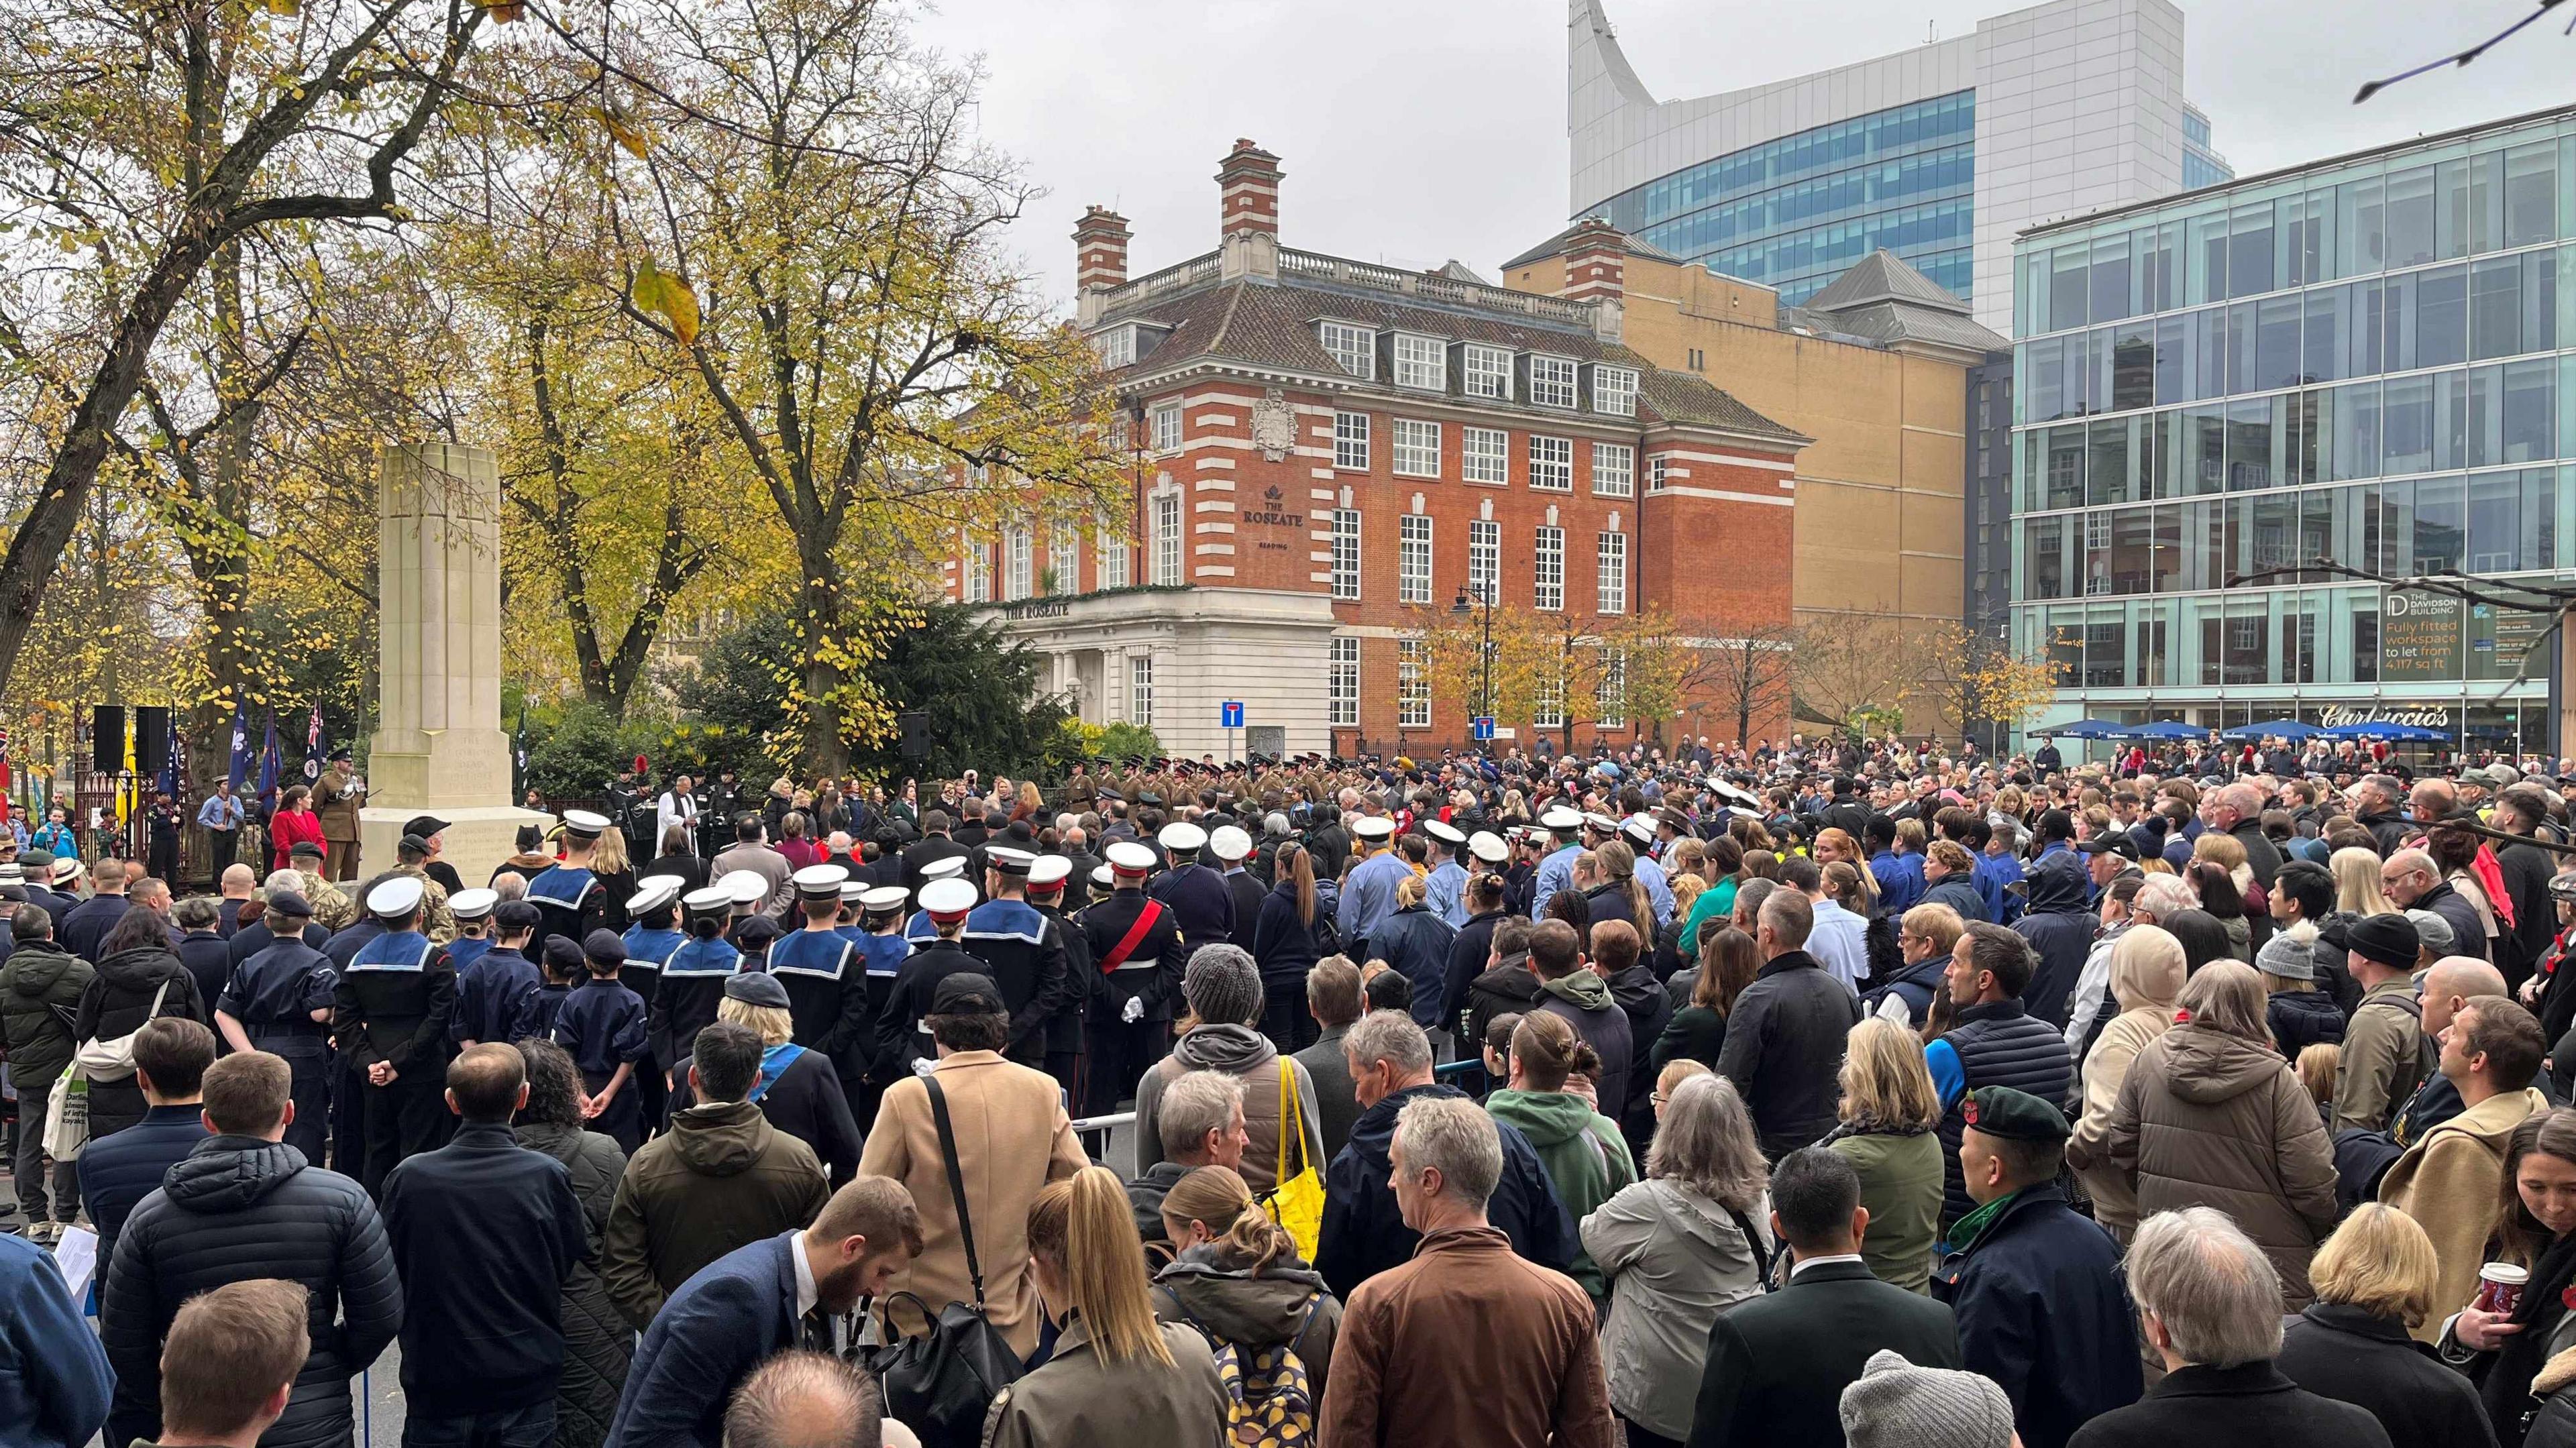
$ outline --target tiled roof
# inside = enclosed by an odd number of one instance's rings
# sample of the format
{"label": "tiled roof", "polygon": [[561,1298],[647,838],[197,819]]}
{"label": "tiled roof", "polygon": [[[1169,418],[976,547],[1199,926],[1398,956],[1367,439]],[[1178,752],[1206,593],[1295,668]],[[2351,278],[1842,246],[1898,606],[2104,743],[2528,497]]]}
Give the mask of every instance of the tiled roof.
{"label": "tiled roof", "polygon": [[1805,302],[1799,312],[1811,323],[1885,347],[1911,342],[1985,352],[2010,350],[2007,340],[1972,320],[1970,306],[1885,249],[1880,249],[1864,258]]}
{"label": "tiled roof", "polygon": [[[1491,289],[1499,299],[1491,311],[1471,305],[1435,305],[1358,286],[1314,284],[1291,275],[1276,283],[1238,280],[1163,290],[1133,307],[1120,307],[1113,295],[1104,323],[1147,322],[1163,333],[1136,368],[1159,371],[1202,357],[1320,375],[1339,375],[1340,367],[1323,349],[1316,322],[1326,317],[1383,330],[1401,330],[1632,367],[1640,373],[1640,419],[1701,426],[1798,446],[1810,439],[1762,415],[1693,374],[1664,371],[1638,352],[1599,340],[1589,325],[1577,325],[1570,319],[1589,314],[1584,305]],[[1511,315],[1524,306],[1534,312],[1553,315]],[[1452,377],[1453,398],[1466,400]],[[1495,405],[1521,411],[1526,404],[1508,403]],[[1554,410],[1526,407],[1532,414],[1547,415]]]}
{"label": "tiled roof", "polygon": [[[1573,231],[1583,223],[1579,221],[1548,239],[1505,262],[1502,267],[1506,271],[1535,261],[1562,254]],[[1627,253],[1653,261],[1679,264],[1682,258],[1634,235],[1622,233]]]}
{"label": "tiled roof", "polygon": [[1966,315],[1972,308],[1883,247],[1872,252],[1803,303],[1810,310],[1831,312],[1868,303],[1891,300]]}

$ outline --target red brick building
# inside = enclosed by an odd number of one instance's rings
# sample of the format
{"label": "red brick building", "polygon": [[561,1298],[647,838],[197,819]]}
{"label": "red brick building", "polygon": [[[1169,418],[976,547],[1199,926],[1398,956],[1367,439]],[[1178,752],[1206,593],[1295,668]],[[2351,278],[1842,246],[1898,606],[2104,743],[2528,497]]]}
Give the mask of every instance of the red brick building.
{"label": "red brick building", "polygon": [[[1502,605],[1561,611],[1586,622],[1659,604],[1700,641],[1789,623],[1795,455],[1808,441],[1692,375],[1660,369],[1621,343],[1623,238],[1591,222],[1568,238],[1564,297],[1503,290],[1454,266],[1420,274],[1281,247],[1278,159],[1241,140],[1220,164],[1221,242],[1218,250],[1131,281],[1124,218],[1094,206],[1077,223],[1081,324],[1111,371],[1135,460],[1136,510],[1127,532],[1020,528],[946,566],[950,597],[1000,604],[1013,632],[1053,658],[1052,686],[1077,692],[1086,720],[1148,723],[1175,752],[1435,746],[1469,737],[1465,698],[1431,698],[1406,643],[1423,613],[1490,585]],[[1654,734],[1658,720],[1593,727],[1591,698],[1573,698],[1577,742]],[[1217,727],[1223,700],[1244,701],[1247,725],[1283,733],[1229,737]],[[1524,740],[1553,719],[1501,718],[1504,737]]]}

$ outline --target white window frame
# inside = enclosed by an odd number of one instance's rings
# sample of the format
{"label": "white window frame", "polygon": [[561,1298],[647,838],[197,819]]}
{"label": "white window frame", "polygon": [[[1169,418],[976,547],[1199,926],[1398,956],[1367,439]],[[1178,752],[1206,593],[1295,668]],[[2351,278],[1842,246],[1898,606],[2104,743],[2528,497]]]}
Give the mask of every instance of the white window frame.
{"label": "white window frame", "polygon": [[1128,722],[1147,728],[1151,728],[1154,684],[1152,655],[1147,654],[1130,655],[1129,705],[1130,717]]}
{"label": "white window frame", "polygon": [[1630,444],[1595,441],[1592,445],[1592,493],[1597,496],[1626,498],[1635,496],[1635,448]]}
{"label": "white window frame", "polygon": [[1469,342],[1463,346],[1462,367],[1462,390],[1467,396],[1509,401],[1513,392],[1514,355],[1511,349]]}
{"label": "white window frame", "polygon": [[1466,426],[1462,428],[1462,479],[1467,482],[1494,485],[1509,485],[1509,433],[1507,429]]}
{"label": "white window frame", "polygon": [[1059,520],[1051,525],[1049,537],[1049,571],[1054,579],[1052,593],[1069,595],[1080,593],[1079,550],[1080,546],[1078,526]]}
{"label": "white window frame", "polygon": [[1561,729],[1565,723],[1564,708],[1565,680],[1560,673],[1553,678],[1543,681],[1537,686],[1531,721],[1533,729]]}
{"label": "white window frame", "polygon": [[962,538],[965,564],[961,600],[968,603],[987,603],[992,601],[994,579],[991,545],[987,542],[965,534]]}
{"label": "white window frame", "polygon": [[1434,562],[1433,521],[1428,515],[1407,513],[1399,517],[1399,604],[1426,605],[1432,603]]}
{"label": "white window frame", "polygon": [[1470,519],[1468,526],[1468,574],[1467,585],[1470,598],[1478,603],[1499,602],[1500,522],[1488,519]]}
{"label": "white window frame", "polygon": [[1136,328],[1131,324],[1102,331],[1094,339],[1095,350],[1103,369],[1114,369],[1132,365],[1136,359]]}
{"label": "white window frame", "polygon": [[1122,589],[1130,586],[1130,552],[1127,540],[1116,526],[1105,524],[1096,533],[1094,547],[1096,586],[1101,589]]}
{"label": "white window frame", "polygon": [[1640,374],[1637,369],[1596,363],[1593,367],[1593,392],[1594,410],[1599,414],[1619,416],[1635,416]]}
{"label": "white window frame", "polygon": [[1534,405],[1572,410],[1579,405],[1579,365],[1575,359],[1553,355],[1533,353],[1530,358],[1529,401]]}
{"label": "white window frame", "polygon": [[1446,392],[1447,344],[1442,338],[1398,331],[1393,337],[1394,383],[1400,387]]}
{"label": "white window frame", "polygon": [[1354,727],[1359,723],[1361,652],[1359,637],[1349,635],[1335,635],[1329,641],[1328,688],[1328,723],[1332,726]]}
{"label": "white window frame", "polygon": [[1324,350],[1340,370],[1353,377],[1363,380],[1375,380],[1376,332],[1372,329],[1354,324],[1325,320],[1319,323],[1319,341]]}
{"label": "white window frame", "polygon": [[1177,401],[1154,405],[1149,414],[1150,424],[1151,450],[1158,453],[1167,453],[1179,451],[1183,442],[1183,404]]}
{"label": "white window frame", "polygon": [[1163,586],[1175,586],[1184,582],[1183,569],[1184,546],[1181,497],[1178,490],[1157,494],[1152,500],[1154,583]]}
{"label": "white window frame", "polygon": [[1034,581],[1033,557],[1034,547],[1032,529],[1024,521],[1004,525],[1002,530],[1003,570],[1003,601],[1023,600],[1032,596]]}
{"label": "white window frame", "polygon": [[1331,512],[1331,597],[1336,600],[1355,601],[1361,597],[1362,558],[1362,532],[1361,513],[1356,508],[1337,508]]}
{"label": "white window frame", "polygon": [[1392,469],[1397,476],[1437,479],[1440,475],[1442,428],[1439,422],[1399,418],[1391,421]]}
{"label": "white window frame", "polygon": [[1431,726],[1431,692],[1425,646],[1420,640],[1399,640],[1398,680],[1399,728],[1425,729]]}
{"label": "white window frame", "polygon": [[1334,464],[1336,468],[1366,472],[1370,467],[1371,442],[1370,413],[1355,411],[1337,411],[1334,416]]}
{"label": "white window frame", "polygon": [[1565,607],[1565,528],[1553,525],[1541,525],[1536,530],[1533,552],[1533,608],[1538,611],[1563,612]]}
{"label": "white window frame", "polygon": [[1570,493],[1573,489],[1573,445],[1571,439],[1532,434],[1527,439],[1529,486],[1533,491],[1563,492]]}
{"label": "white window frame", "polygon": [[1603,614],[1622,614],[1627,613],[1629,582],[1627,534],[1617,531],[1602,531],[1597,538],[1597,612]]}
{"label": "white window frame", "polygon": [[1626,702],[1626,652],[1604,645],[1595,700],[1595,725],[1604,729],[1621,729],[1627,727]]}
{"label": "white window frame", "polygon": [[1669,457],[1665,455],[1654,455],[1648,459],[1648,493],[1657,494],[1664,492],[1668,484]]}

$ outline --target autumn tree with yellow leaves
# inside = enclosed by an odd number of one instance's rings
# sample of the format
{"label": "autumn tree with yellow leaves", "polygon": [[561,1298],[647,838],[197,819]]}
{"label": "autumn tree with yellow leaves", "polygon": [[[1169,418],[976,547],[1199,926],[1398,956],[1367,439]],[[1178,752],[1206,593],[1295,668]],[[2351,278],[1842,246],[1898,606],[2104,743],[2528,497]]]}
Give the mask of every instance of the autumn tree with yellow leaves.
{"label": "autumn tree with yellow leaves", "polygon": [[[1551,718],[1565,748],[1574,748],[1578,722],[1601,734],[1632,732],[1651,736],[1709,681],[1713,660],[1705,649],[1680,632],[1669,612],[1656,605],[1629,615],[1592,617],[1505,603],[1491,610],[1491,674],[1487,674],[1487,622],[1483,608],[1417,610],[1401,641],[1416,655],[1433,701],[1460,701],[1467,715],[1492,714],[1502,725],[1541,727],[1535,721]],[[1483,692],[1490,676],[1491,697]]]}

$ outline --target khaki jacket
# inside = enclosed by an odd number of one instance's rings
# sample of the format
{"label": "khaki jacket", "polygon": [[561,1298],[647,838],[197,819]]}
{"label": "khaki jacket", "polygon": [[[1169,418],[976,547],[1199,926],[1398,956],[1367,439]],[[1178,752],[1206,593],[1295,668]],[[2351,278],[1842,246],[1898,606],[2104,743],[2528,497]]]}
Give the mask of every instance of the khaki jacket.
{"label": "khaki jacket", "polygon": [[2413,1333],[2420,1342],[2437,1343],[2444,1320],[2474,1297],[2487,1243],[2497,1226],[2503,1181],[2503,1161],[2514,1130],[2532,1113],[2547,1110],[2547,1099],[2539,1090],[2499,1093],[2429,1131],[2388,1169],[2380,1186],[2379,1201],[2405,1213],[2423,1227],[2434,1245],[2438,1271],[2430,1315]]}
{"label": "khaki jacket", "polygon": [[1174,1363],[1168,1366],[1145,1356],[1114,1363],[1100,1356],[1081,1318],[1067,1322],[1051,1360],[999,1393],[988,1411],[982,1438],[984,1448],[1098,1448],[1102,1444],[1215,1445],[1226,1442],[1228,1399],[1206,1339],[1184,1325],[1157,1325]]}
{"label": "khaki jacket", "polygon": [[2422,1082],[2425,1068],[2420,1009],[2410,1009],[2417,996],[2411,981],[2391,981],[2369,989],[2350,1019],[2341,1048],[2334,1104],[2334,1129],[2386,1130],[2393,1115]]}
{"label": "khaki jacket", "polygon": [[325,840],[331,842],[356,842],[360,837],[359,813],[362,799],[354,774],[344,783],[332,769],[326,768],[311,790],[311,805],[321,824]]}
{"label": "khaki jacket", "polygon": [[[1023,1357],[1036,1347],[1040,1305],[1029,1267],[1026,1216],[1043,1186],[1088,1166],[1051,1077],[986,1050],[952,1053],[936,1065],[958,1147],[989,1319]],[[907,1186],[920,1214],[924,1251],[891,1279],[886,1293],[915,1293],[934,1314],[952,1302],[972,1301],[973,1293],[955,1204],[926,1087],[920,1077],[909,1077],[888,1088],[861,1157],[859,1173],[895,1179]],[[895,1329],[911,1327],[909,1307],[897,1310]]]}
{"label": "khaki jacket", "polygon": [[2175,1007],[2160,1003],[2124,1011],[2105,1026],[2082,1067],[2083,1109],[2067,1145],[2067,1161],[2095,1204],[2095,1219],[2124,1246],[2133,1235],[2138,1217],[2136,1198],[2129,1182],[2108,1160],[2107,1147],[2111,1121],[2122,1084],[2141,1051],[2171,1028]]}

